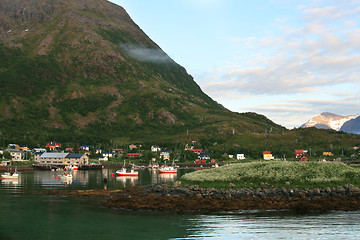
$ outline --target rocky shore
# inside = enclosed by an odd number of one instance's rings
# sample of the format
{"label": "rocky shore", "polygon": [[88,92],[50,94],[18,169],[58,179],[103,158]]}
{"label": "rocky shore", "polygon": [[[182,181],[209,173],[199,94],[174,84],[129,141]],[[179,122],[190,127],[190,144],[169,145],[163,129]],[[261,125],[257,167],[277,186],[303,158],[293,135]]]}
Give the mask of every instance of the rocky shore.
{"label": "rocky shore", "polygon": [[286,209],[293,210],[298,212],[340,210],[345,211],[360,210],[360,188],[349,184],[344,186],[310,189],[263,188],[220,189],[206,188],[202,188],[198,186],[180,186],[178,181],[172,186],[158,184],[154,185],[129,187],[119,190],[49,190],[44,192],[48,194],[99,197],[104,200],[101,204],[109,208],[139,210],[148,210],[178,212],[211,212],[241,210],[281,210]]}

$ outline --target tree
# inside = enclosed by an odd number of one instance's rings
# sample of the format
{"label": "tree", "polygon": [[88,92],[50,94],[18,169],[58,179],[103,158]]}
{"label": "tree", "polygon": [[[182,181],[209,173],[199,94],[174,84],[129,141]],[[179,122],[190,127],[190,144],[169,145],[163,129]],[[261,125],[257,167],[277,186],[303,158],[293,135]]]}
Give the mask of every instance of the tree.
{"label": "tree", "polygon": [[10,152],[6,151],[5,151],[3,155],[3,158],[6,159],[10,160],[11,159],[11,155]]}

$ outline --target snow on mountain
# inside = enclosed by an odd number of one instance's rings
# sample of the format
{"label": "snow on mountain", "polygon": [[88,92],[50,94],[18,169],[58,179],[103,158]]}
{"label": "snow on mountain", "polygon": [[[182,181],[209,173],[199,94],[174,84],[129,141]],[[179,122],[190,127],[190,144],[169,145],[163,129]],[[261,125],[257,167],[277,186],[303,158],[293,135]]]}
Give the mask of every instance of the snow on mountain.
{"label": "snow on mountain", "polygon": [[356,118],[360,116],[360,115],[353,115],[343,116],[325,112],[312,118],[307,122],[301,126],[301,128],[312,127],[314,127],[322,129],[332,129],[338,131],[339,131],[345,123]]}

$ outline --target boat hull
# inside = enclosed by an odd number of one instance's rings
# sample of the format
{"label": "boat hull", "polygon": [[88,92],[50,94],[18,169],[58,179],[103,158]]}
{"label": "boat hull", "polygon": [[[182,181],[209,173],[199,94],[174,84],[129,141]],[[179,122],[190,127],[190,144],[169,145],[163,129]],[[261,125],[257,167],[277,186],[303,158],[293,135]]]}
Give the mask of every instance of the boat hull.
{"label": "boat hull", "polygon": [[138,173],[116,173],[117,176],[138,176]]}
{"label": "boat hull", "polygon": [[130,172],[120,171],[116,171],[116,175],[119,176],[135,177],[138,176],[138,172],[136,171]]}
{"label": "boat hull", "polygon": [[165,170],[159,169],[158,172],[160,174],[166,174],[164,173],[171,174],[176,174],[177,172],[176,168],[175,170]]}

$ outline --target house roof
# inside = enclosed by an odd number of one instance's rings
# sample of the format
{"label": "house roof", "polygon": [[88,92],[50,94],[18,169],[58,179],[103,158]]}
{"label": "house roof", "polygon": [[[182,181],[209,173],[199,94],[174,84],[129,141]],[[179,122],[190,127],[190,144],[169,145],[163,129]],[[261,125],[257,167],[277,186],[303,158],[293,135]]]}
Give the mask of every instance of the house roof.
{"label": "house roof", "polygon": [[67,158],[81,158],[84,154],[73,153],[69,153],[66,157]]}
{"label": "house roof", "polygon": [[6,149],[6,151],[11,152],[22,152],[18,149]]}
{"label": "house roof", "polygon": [[44,153],[39,157],[42,158],[64,158],[70,153],[50,153],[46,152]]}
{"label": "house roof", "polygon": [[271,154],[271,151],[263,151],[263,154]]}
{"label": "house roof", "polygon": [[131,156],[139,156],[141,154],[137,153],[129,153],[126,155]]}
{"label": "house roof", "polygon": [[204,150],[202,149],[190,149],[190,151],[198,152],[202,152]]}

